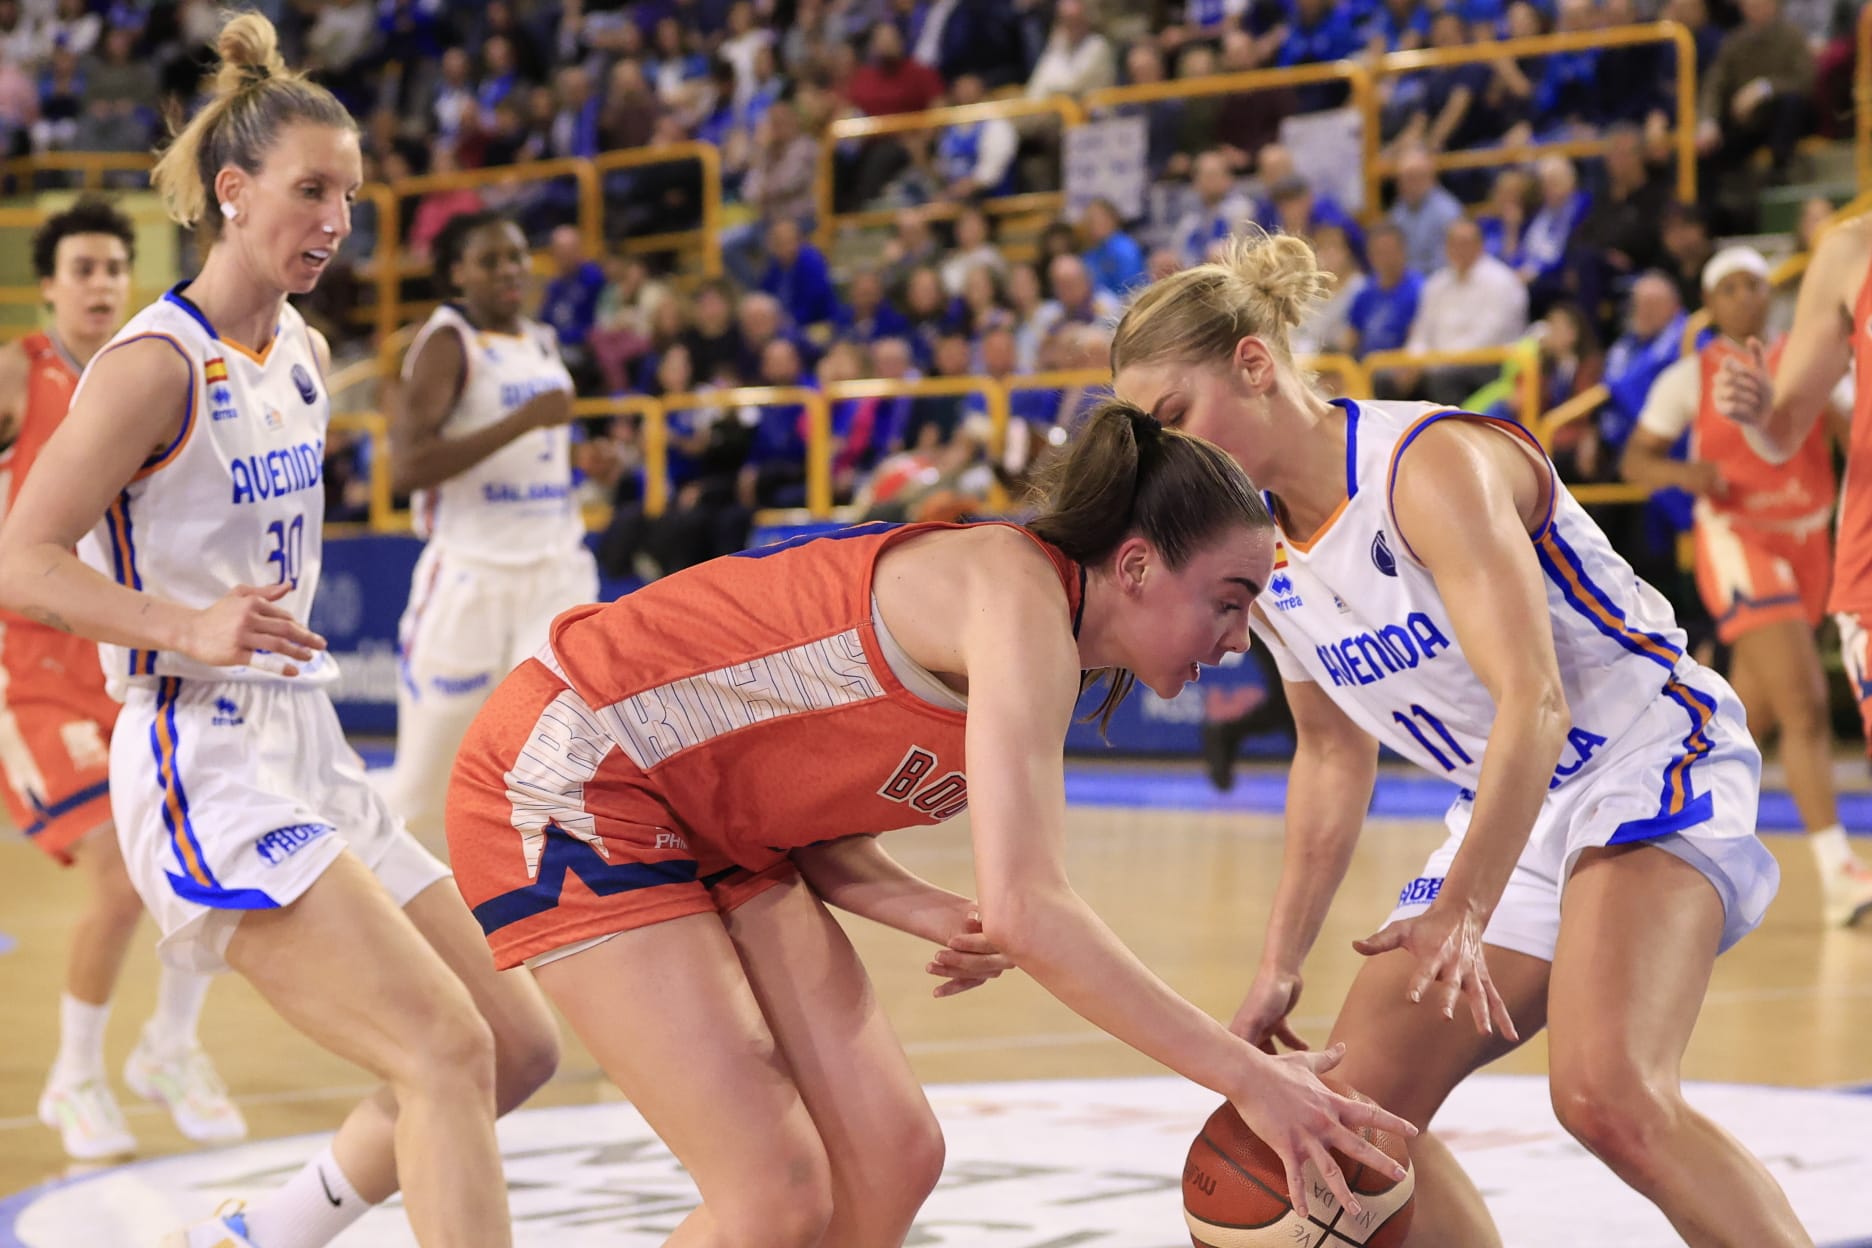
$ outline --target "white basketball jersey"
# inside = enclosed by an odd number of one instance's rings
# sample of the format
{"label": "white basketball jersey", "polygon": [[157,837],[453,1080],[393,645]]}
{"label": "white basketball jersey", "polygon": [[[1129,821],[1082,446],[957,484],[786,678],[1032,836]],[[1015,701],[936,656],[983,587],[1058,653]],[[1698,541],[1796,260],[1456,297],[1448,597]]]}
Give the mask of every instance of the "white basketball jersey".
{"label": "white basketball jersey", "polygon": [[[1472,791],[1476,787],[1495,710],[1490,694],[1465,657],[1436,584],[1400,537],[1390,506],[1397,457],[1434,421],[1455,418],[1488,423],[1539,448],[1531,433],[1512,423],[1417,403],[1337,401],[1347,415],[1347,502],[1310,541],[1298,543],[1279,533],[1274,572],[1258,605],[1283,644],[1272,647],[1284,674],[1313,681],[1354,721],[1394,751]],[[1552,787],[1588,770],[1661,693],[1679,702],[1687,712],[1687,749],[1693,750],[1716,705],[1706,695],[1671,680],[1687,641],[1663,597],[1639,579],[1556,477],[1552,515],[1531,538],[1543,570],[1555,649],[1573,724]],[[1675,813],[1690,796],[1661,776],[1664,812]]]}
{"label": "white basketball jersey", "polygon": [[[80,559],[117,582],[192,607],[207,607],[238,585],[291,586],[277,604],[302,623],[308,618],[321,567],[325,442],[331,409],[305,321],[290,305],[284,308],[272,342],[262,357],[220,338],[206,316],[176,288],[132,318],[104,351],[138,340],[163,340],[189,363],[190,385],[181,429],[172,444],[150,457],[79,546]],[[100,657],[111,688],[153,684],[162,676],[224,680],[288,680],[251,667],[214,668],[172,651],[135,650],[105,645]],[[322,651],[291,680],[321,682],[336,678],[335,664]],[[124,404],[141,401],[132,394],[119,397]],[[78,388],[93,383],[88,369]]]}
{"label": "white basketball jersey", "polygon": [[[418,493],[412,504],[417,533],[446,550],[489,563],[524,565],[580,547],[585,530],[573,499],[569,428],[555,427],[528,432],[453,478]],[[438,307],[416,337],[405,360],[405,381],[423,343],[436,332],[458,332],[467,364],[460,395],[441,428],[444,437],[458,437],[495,424],[541,392],[573,389],[573,382],[559,355],[555,333],[546,325],[524,320],[519,336],[478,330],[455,305]]]}

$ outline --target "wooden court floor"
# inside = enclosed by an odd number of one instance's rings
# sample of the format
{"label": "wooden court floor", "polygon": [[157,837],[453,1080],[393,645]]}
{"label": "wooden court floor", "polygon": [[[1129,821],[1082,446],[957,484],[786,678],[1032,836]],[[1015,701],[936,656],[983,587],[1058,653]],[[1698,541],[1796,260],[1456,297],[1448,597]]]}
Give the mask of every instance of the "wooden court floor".
{"label": "wooden court floor", "polygon": [[[1220,1017],[1231,1015],[1252,971],[1280,857],[1280,820],[1268,815],[1082,808],[1072,812],[1071,873],[1077,887],[1142,958],[1180,991]],[[1797,836],[1767,838],[1783,866],[1783,889],[1764,927],[1721,960],[1686,1065],[1691,1079],[1811,1086],[1872,1082],[1872,932],[1822,928],[1810,858]],[[1160,1073],[1155,1064],[1106,1038],[1017,975],[951,1000],[931,1000],[921,943],[855,920],[848,924],[921,1076],[930,1083]],[[0,990],[6,1002],[0,1047],[0,1194],[67,1173],[56,1139],[34,1117],[36,1098],[55,1047],[56,1005],[69,916],[80,899],[80,881],[16,838],[0,839],[0,933],[17,943],[0,957]],[[227,976],[211,991],[201,1033],[259,1138],[329,1130],[367,1085],[362,1072],[320,1051],[279,1022],[239,980]],[[1345,888],[1309,966],[1299,1025],[1310,1038],[1320,1039],[1359,961],[1348,944],[1373,929],[1442,834],[1438,823],[1373,820],[1368,826]],[[894,834],[885,841],[910,867],[945,886],[969,892],[971,875],[966,831],[960,820],[947,828]],[[114,1079],[150,1006],[155,964],[147,925],[130,962],[109,1033]],[[587,1054],[569,1035],[561,1071],[535,1103],[561,1105],[616,1099]],[[137,1103],[118,1085],[146,1157],[187,1148],[161,1111]],[[1545,1045],[1538,1039],[1500,1065],[1513,1073],[1545,1070]]]}

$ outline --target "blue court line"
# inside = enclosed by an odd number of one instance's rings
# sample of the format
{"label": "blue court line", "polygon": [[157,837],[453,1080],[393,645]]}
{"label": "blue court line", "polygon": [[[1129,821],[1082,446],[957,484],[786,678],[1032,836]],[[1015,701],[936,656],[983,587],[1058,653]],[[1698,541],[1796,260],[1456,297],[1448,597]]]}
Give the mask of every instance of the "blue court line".
{"label": "blue court line", "polygon": [[[1249,764],[1238,770],[1234,788],[1226,793],[1217,792],[1197,765],[1069,762],[1066,773],[1066,798],[1071,805],[1207,812],[1279,814],[1285,809],[1285,771]],[[1378,779],[1369,813],[1374,817],[1440,820],[1458,792],[1455,785],[1431,776],[1405,772],[1382,771]],[[1783,790],[1762,792],[1756,828],[1766,834],[1804,831],[1793,801]],[[1855,835],[1872,835],[1872,792],[1846,792],[1838,795],[1841,822]],[[369,768],[388,767],[394,754],[388,745],[366,744],[357,747]]]}

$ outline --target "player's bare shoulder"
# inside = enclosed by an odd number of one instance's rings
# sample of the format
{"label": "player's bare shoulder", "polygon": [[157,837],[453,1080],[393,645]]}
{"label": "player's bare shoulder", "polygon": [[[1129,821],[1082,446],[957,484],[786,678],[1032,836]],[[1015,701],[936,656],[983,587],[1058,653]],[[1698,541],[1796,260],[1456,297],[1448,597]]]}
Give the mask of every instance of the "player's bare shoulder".
{"label": "player's bare shoulder", "polygon": [[1836,225],[1827,231],[1816,246],[1808,270],[1818,280],[1828,283],[1834,293],[1843,314],[1850,320],[1863,293],[1863,287],[1872,275],[1872,211]]}

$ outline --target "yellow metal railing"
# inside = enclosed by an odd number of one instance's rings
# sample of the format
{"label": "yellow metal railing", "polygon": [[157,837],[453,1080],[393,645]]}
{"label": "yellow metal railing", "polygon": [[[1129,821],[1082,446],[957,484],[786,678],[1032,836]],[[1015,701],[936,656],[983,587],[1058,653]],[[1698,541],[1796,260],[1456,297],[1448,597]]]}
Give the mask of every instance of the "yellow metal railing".
{"label": "yellow metal railing", "polygon": [[925,131],[989,120],[1007,120],[1038,116],[1057,116],[1063,129],[1083,124],[1084,112],[1074,99],[1062,95],[1041,99],[1015,98],[891,115],[843,118],[832,122],[819,146],[819,161],[814,182],[818,213],[816,240],[822,248],[830,249],[840,227],[850,227],[854,222],[834,215],[834,185],[838,144],[846,140]]}
{"label": "yellow metal railing", "polygon": [[36,176],[42,172],[76,172],[82,175],[81,188],[88,191],[102,189],[105,173],[127,171],[148,173],[156,159],[147,152],[72,152],[48,152],[7,160],[2,167],[5,174],[22,182],[24,191],[29,193],[35,189]]}
{"label": "yellow metal railing", "polygon": [[[1673,135],[1677,161],[1677,198],[1684,202],[1695,202],[1697,157],[1695,139],[1697,99],[1695,43],[1688,30],[1676,22],[1666,21],[1591,31],[1566,32],[1451,48],[1392,53],[1377,59],[1373,74],[1379,78],[1447,66],[1650,43],[1669,43],[1675,45],[1678,65]],[[1578,157],[1604,154],[1610,144],[1607,140],[1585,140],[1434,154],[1432,159],[1439,170],[1518,164],[1550,154]],[[1367,210],[1374,211],[1379,203],[1383,178],[1394,171],[1390,163],[1368,159],[1365,165]],[[1378,119],[1374,111],[1366,113],[1366,130],[1375,131]]]}
{"label": "yellow metal railing", "polygon": [[1537,344],[1529,338],[1503,346],[1460,351],[1413,353],[1403,350],[1374,352],[1365,356],[1362,363],[1368,377],[1387,370],[1407,370],[1420,371],[1431,368],[1494,365],[1502,366],[1517,365],[1516,381],[1521,419],[1532,430],[1537,430],[1543,399]]}
{"label": "yellow metal railing", "polygon": [[614,417],[636,414],[641,417],[639,442],[643,457],[644,493],[643,497],[645,513],[651,516],[661,515],[668,505],[668,425],[665,405],[656,399],[645,396],[618,396],[609,398],[581,399],[572,404],[575,418]]}
{"label": "yellow metal railing", "polygon": [[1861,192],[1872,191],[1872,5],[1863,5],[1859,12],[1856,30],[1857,46],[1854,81],[1856,166],[1858,186]]}

